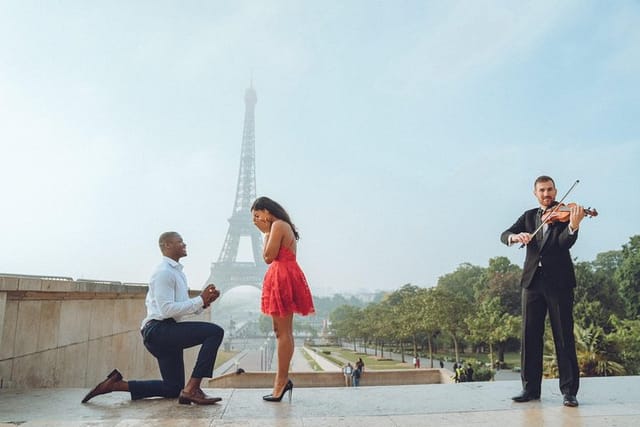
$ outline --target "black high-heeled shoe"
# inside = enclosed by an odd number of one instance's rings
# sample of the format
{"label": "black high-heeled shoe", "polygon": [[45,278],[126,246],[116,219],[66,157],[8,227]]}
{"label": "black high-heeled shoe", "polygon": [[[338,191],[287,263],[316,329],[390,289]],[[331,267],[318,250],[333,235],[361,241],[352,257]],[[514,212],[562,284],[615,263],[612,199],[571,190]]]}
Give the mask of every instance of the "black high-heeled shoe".
{"label": "black high-heeled shoe", "polygon": [[279,396],[275,396],[272,394],[267,395],[263,396],[263,400],[271,402],[280,402],[284,396],[284,395],[288,390],[289,394],[289,402],[291,402],[292,396],[293,384],[291,380],[288,380],[280,395]]}

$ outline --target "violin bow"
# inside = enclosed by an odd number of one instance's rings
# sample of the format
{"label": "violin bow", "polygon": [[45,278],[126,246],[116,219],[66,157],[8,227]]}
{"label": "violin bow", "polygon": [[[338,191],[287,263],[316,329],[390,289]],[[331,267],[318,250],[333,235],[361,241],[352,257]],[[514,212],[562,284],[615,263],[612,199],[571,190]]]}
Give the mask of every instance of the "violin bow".
{"label": "violin bow", "polygon": [[[551,215],[556,211],[558,210],[564,200],[570,193],[574,188],[580,181],[576,180],[573,184],[567,191],[558,203],[547,213],[545,213],[545,216],[549,217]],[[541,223],[532,234],[532,237],[536,235],[543,227],[545,223],[545,221],[541,221]],[[526,244],[522,244],[519,248],[523,248]]]}

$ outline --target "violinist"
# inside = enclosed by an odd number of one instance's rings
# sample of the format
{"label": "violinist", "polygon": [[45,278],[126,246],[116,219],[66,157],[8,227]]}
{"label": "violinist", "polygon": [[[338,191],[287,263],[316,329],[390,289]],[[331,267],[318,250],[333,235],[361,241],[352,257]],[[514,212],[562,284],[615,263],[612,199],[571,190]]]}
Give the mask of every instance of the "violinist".
{"label": "violinist", "polygon": [[573,330],[573,307],[576,282],[573,263],[569,250],[577,240],[580,224],[585,216],[584,208],[576,204],[572,204],[566,217],[557,221],[552,219],[558,210],[556,198],[557,192],[553,179],[548,176],[540,176],[535,180],[533,192],[539,203],[539,207],[525,211],[514,224],[501,234],[501,240],[505,245],[519,244],[526,245],[526,256],[521,280],[522,294],[521,378],[522,382],[522,392],[512,398],[515,402],[525,402],[540,399],[543,365],[543,339],[546,315],[548,311],[554,340],[559,376],[559,384],[564,406],[573,407],[578,406],[577,395],[579,384],[579,374]]}

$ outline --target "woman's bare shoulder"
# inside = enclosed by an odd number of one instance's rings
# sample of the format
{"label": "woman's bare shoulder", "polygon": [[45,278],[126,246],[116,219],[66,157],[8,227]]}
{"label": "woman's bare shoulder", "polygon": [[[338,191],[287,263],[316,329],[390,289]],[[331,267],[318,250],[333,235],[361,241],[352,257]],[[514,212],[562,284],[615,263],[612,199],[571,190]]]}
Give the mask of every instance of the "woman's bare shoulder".
{"label": "woman's bare shoulder", "polygon": [[282,236],[286,239],[289,238],[294,238],[294,235],[292,227],[285,221],[283,220],[276,220],[273,224],[272,226],[275,233]]}
{"label": "woman's bare shoulder", "polygon": [[272,227],[277,230],[285,232],[291,230],[290,226],[287,222],[283,220],[277,219],[277,220],[273,222]]}

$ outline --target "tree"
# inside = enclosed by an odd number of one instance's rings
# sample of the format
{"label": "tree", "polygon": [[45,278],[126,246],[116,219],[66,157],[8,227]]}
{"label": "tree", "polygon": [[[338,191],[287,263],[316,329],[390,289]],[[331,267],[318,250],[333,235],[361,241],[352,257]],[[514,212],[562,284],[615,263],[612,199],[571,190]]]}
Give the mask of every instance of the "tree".
{"label": "tree", "polygon": [[483,267],[475,266],[469,263],[463,263],[453,272],[440,277],[437,283],[437,288],[462,297],[469,302],[474,302],[474,289],[476,288],[479,281],[483,280],[484,271]]}
{"label": "tree", "polygon": [[417,337],[421,328],[421,310],[419,304],[418,293],[420,289],[416,286],[410,284],[406,284],[398,290],[392,293],[386,301],[390,306],[393,318],[394,328],[396,332],[396,336],[399,342],[401,351],[401,361],[405,363],[404,354],[404,341],[408,339],[412,339],[413,349],[413,354],[417,354]]}
{"label": "tree", "polygon": [[469,337],[477,343],[486,343],[489,347],[489,354],[491,366],[494,366],[493,347],[495,344],[505,342],[510,338],[518,337],[519,332],[521,325],[521,318],[505,312],[500,300],[497,296],[482,302],[477,310],[468,316],[465,320],[469,330]]}
{"label": "tree", "polygon": [[610,320],[615,330],[606,337],[612,345],[612,354],[617,355],[618,359],[625,368],[628,374],[632,375],[636,375],[640,374],[640,320],[619,319],[613,315]]}
{"label": "tree", "polygon": [[367,307],[370,311],[367,316],[370,321],[370,325],[372,336],[376,345],[376,355],[378,346],[380,346],[381,352],[380,357],[384,357],[384,344],[394,337],[394,328],[391,310],[389,305],[384,300],[378,303],[371,304]]}
{"label": "tree", "polygon": [[437,298],[434,293],[436,288],[424,288],[419,290],[416,297],[419,314],[419,329],[427,339],[430,362],[430,367],[434,368],[433,349],[433,337],[439,332],[440,328],[437,316]]}
{"label": "tree", "polygon": [[599,254],[595,262],[580,262],[575,264],[575,268],[577,285],[575,291],[575,308],[574,313],[576,322],[586,328],[592,325],[602,326],[607,331],[612,330],[607,321],[611,315],[624,315],[624,306],[618,290],[618,286],[613,277],[619,263],[616,258],[616,253],[612,251],[605,254]]}
{"label": "tree", "polygon": [[609,276],[613,275],[621,263],[623,259],[621,250],[613,250],[601,253],[596,255],[596,259],[592,263],[596,271],[599,271]]}
{"label": "tree", "polygon": [[361,309],[348,305],[342,305],[334,310],[330,315],[331,326],[335,334],[339,338],[344,338],[355,341],[357,327],[356,323],[361,313]]}
{"label": "tree", "polygon": [[624,303],[626,316],[630,319],[640,319],[640,235],[632,236],[628,244],[623,245],[622,254],[622,260],[618,268],[615,273],[614,278],[618,282],[620,295]]}
{"label": "tree", "polygon": [[608,325],[608,321],[611,314],[609,310],[604,306],[600,300],[588,300],[581,298],[580,300],[576,300],[574,307],[574,313],[575,323],[584,328],[588,328],[594,326],[610,329]]}
{"label": "tree", "polygon": [[[377,320],[375,310],[375,304],[373,303],[368,305],[362,310],[362,314],[360,320],[360,336],[363,342],[364,350],[365,354],[367,351],[367,344],[375,335],[375,330],[373,326]],[[377,348],[376,353],[377,355]]]}
{"label": "tree", "polygon": [[470,311],[471,305],[467,299],[461,295],[452,293],[445,289],[441,289],[438,285],[433,292],[433,296],[435,304],[434,308],[435,310],[434,315],[436,322],[440,325],[441,329],[447,332],[453,341],[456,360],[459,360],[459,341],[464,334],[466,327],[464,320]]}
{"label": "tree", "polygon": [[497,257],[489,260],[489,265],[485,272],[484,288],[476,288],[476,300],[479,302],[496,298],[500,299],[500,304],[503,310],[513,315],[519,315],[521,310],[521,291],[520,282],[522,271],[518,265],[512,264],[507,257]]}

